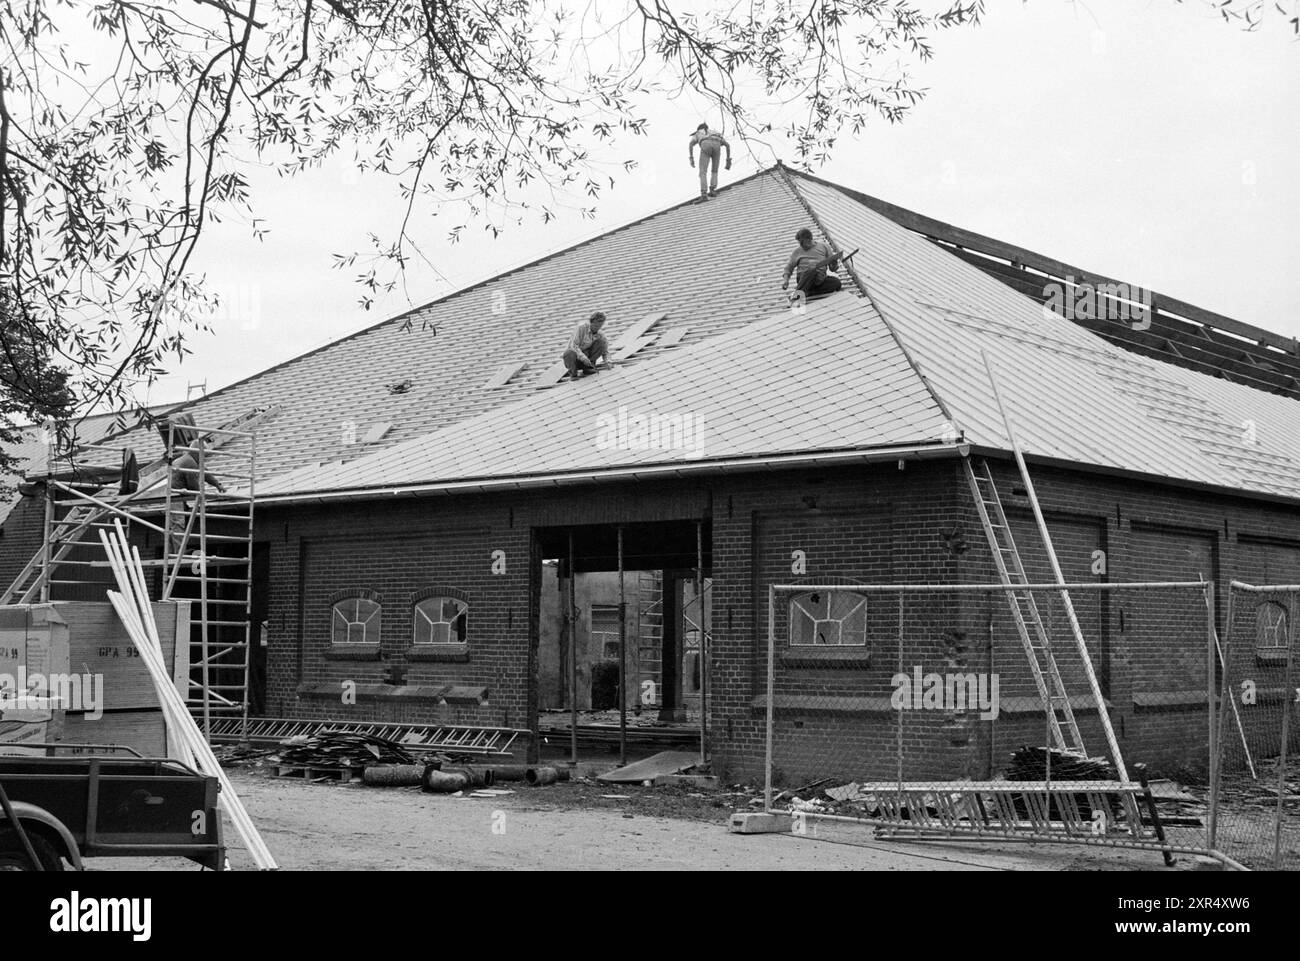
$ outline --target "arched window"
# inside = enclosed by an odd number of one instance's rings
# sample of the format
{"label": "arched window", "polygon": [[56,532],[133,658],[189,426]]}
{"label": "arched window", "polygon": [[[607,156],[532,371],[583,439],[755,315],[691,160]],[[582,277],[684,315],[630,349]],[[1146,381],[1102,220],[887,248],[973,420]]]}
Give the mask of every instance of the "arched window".
{"label": "arched window", "polygon": [[1257,653],[1264,654],[1285,654],[1289,639],[1289,627],[1286,606],[1272,601],[1266,601],[1259,604],[1256,609],[1256,641]]}
{"label": "arched window", "polygon": [[467,643],[468,604],[460,599],[447,596],[429,596],[415,603],[413,614],[413,642],[418,645],[462,645]]}
{"label": "arched window", "polygon": [[836,590],[802,592],[792,596],[789,603],[790,633],[790,645],[796,647],[829,646],[867,646],[867,599],[865,595],[849,590]]}
{"label": "arched window", "polygon": [[350,596],[335,601],[332,610],[331,640],[333,644],[363,644],[376,645],[380,643],[381,606],[376,599],[365,596]]}

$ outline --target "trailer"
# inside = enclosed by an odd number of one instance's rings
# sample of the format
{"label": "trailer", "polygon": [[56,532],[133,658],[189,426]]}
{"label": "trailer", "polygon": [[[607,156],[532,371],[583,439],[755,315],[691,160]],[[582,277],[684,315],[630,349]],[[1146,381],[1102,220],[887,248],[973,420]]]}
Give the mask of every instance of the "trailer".
{"label": "trailer", "polygon": [[[144,757],[134,750],[99,746],[42,744],[23,747],[45,752],[0,757],[0,870],[64,870],[64,861],[81,871],[84,858],[166,856],[183,857],[213,870],[223,870],[227,862],[218,807],[219,781],[173,760]],[[66,754],[71,749],[92,754]]]}

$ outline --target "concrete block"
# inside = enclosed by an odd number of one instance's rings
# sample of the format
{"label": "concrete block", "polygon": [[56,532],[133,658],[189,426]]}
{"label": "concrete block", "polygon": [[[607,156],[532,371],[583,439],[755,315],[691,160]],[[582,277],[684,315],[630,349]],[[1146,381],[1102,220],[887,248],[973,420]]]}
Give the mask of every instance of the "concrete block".
{"label": "concrete block", "polygon": [[789,833],[792,829],[792,818],[790,814],[759,812],[735,812],[731,817],[728,824],[729,833],[751,834],[774,833]]}

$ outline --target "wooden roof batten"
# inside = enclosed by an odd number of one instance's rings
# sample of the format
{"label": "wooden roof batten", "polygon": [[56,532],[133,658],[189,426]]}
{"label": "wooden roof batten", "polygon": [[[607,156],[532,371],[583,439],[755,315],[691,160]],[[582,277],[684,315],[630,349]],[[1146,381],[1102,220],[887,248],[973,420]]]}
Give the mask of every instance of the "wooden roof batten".
{"label": "wooden roof batten", "polygon": [[[1009,270],[1030,271],[1065,283],[1116,286],[1126,290],[1142,290],[1149,295],[1151,316],[1180,322],[1189,329],[1174,331],[1178,336],[1169,338],[1183,346],[1201,347],[1190,340],[1191,336],[1198,335],[1221,349],[1235,347],[1247,356],[1215,358],[1227,362],[1226,376],[1249,376],[1233,368],[1233,364],[1255,369],[1283,359],[1300,370],[1300,339],[1271,332],[1142,286],[1115,279],[915,212],[801,171],[798,176],[836,189],[900,225],[951,251],[976,266],[985,269],[971,254],[1003,262],[1003,273],[991,268],[984,271],[1007,283]],[[1265,389],[1288,391],[1284,383],[1263,385],[1256,378],[1252,386],[1261,386]],[[1173,353],[1169,358],[1176,363],[1187,359]]]}

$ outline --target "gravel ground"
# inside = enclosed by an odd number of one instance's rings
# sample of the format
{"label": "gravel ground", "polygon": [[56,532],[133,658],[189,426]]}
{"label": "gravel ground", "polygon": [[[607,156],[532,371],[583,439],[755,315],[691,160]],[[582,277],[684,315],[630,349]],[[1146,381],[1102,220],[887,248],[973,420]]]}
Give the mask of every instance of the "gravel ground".
{"label": "gravel ground", "polygon": [[[234,785],[282,867],[293,870],[611,869],[616,870],[935,870],[1009,871],[1016,870],[1164,870],[1159,854],[1063,845],[1006,845],[906,844],[877,841],[862,827],[809,823],[809,836],[730,834],[725,827],[732,810],[751,810],[748,793],[702,795],[681,789],[656,789],[578,781],[535,789],[513,783],[514,794],[482,799],[424,794],[417,788],[381,788],[273,777],[258,768],[230,771]],[[89,869],[197,870],[181,859],[95,859]],[[237,870],[252,867],[246,852],[233,849],[231,863]],[[1176,870],[1190,867],[1190,859],[1182,858]],[[233,832],[227,831],[228,843],[239,844]],[[611,794],[627,795],[626,800],[600,797]]]}

